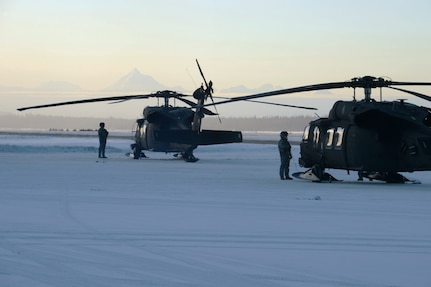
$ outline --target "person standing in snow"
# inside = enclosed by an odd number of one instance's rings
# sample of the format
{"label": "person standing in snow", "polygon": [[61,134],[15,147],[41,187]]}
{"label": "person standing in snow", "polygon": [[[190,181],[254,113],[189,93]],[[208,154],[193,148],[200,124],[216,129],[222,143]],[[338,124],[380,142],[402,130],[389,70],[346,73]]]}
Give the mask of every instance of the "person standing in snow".
{"label": "person standing in snow", "polygon": [[289,176],[289,172],[290,160],[292,159],[291,150],[291,146],[287,138],[288,136],[288,132],[283,130],[280,134],[280,139],[278,143],[278,147],[280,155],[281,165],[280,163],[279,175],[281,180],[291,180],[293,179]]}
{"label": "person standing in snow", "polygon": [[106,158],[105,153],[106,144],[108,135],[109,133],[105,128],[105,123],[103,122],[102,121],[99,125],[98,135],[99,139],[99,158]]}

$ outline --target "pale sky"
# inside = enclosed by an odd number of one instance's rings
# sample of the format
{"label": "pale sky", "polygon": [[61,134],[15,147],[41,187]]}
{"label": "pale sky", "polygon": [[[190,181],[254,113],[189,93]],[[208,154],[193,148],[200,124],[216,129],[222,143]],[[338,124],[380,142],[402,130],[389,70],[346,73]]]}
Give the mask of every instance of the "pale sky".
{"label": "pale sky", "polygon": [[[18,86],[30,88],[51,81],[68,81],[90,90],[99,90],[107,87],[135,68],[168,86],[181,86],[187,89],[194,89],[201,81],[195,62],[198,58],[207,78],[213,80],[216,90],[240,85],[255,88],[267,83],[285,88],[310,84],[348,80],[354,77],[368,75],[389,77],[395,81],[422,81],[431,82],[431,21],[429,16],[431,5],[430,0],[394,1],[365,0],[359,1],[333,0],[322,1],[318,0],[295,1],[283,0],[247,1],[219,0],[153,1],[139,0],[99,1],[0,0],[0,86]],[[342,90],[348,95],[345,99],[349,101],[352,91]],[[431,88],[423,88],[419,91],[431,93]],[[10,103],[14,99],[1,95]],[[46,103],[44,97],[39,97],[40,103]],[[46,99],[52,103],[52,97]],[[16,105],[27,105],[21,102]]]}

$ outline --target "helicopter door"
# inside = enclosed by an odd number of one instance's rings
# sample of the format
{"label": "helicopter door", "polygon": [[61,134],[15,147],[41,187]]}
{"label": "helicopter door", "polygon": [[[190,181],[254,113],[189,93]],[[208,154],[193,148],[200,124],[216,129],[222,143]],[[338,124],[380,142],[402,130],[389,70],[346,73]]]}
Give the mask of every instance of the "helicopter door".
{"label": "helicopter door", "polygon": [[343,149],[344,139],[345,128],[341,127],[331,127],[326,131],[325,136],[324,144],[326,163],[327,164],[335,168],[340,168],[346,166],[347,164],[345,149]]}

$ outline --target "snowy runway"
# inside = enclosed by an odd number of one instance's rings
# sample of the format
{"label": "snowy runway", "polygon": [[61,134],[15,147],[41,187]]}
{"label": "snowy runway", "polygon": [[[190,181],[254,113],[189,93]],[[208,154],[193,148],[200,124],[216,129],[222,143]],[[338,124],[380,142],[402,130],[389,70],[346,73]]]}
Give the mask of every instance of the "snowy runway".
{"label": "snowy runway", "polygon": [[[173,159],[171,155],[147,153],[150,159],[134,160],[125,157],[130,141],[122,139],[109,140],[106,160],[97,160],[97,138],[76,137],[1,135],[0,140],[0,286],[305,286],[431,286],[431,244],[431,182],[429,171],[405,175],[421,180],[422,184],[387,184],[375,182],[356,182],[356,177],[341,171],[329,171],[344,182],[319,184],[297,180],[281,182],[278,178],[278,155],[275,145],[255,144],[239,144],[199,147],[194,154],[201,159],[195,164]],[[298,146],[294,146],[292,172],[299,171],[297,160],[299,153]]]}

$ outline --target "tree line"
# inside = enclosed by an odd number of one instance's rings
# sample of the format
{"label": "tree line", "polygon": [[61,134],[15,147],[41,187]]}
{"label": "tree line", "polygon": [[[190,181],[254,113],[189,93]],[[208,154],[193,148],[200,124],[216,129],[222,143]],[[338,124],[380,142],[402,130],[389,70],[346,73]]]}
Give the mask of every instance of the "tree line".
{"label": "tree line", "polygon": [[[4,114],[0,116],[0,128],[5,129],[23,129],[68,130],[86,130],[97,129],[100,121],[106,122],[108,128],[114,130],[132,130],[135,122],[135,119],[126,119],[110,117],[106,118],[102,118],[82,117],[83,118],[57,116],[35,115],[30,114],[22,115]],[[249,131],[278,131],[282,130],[293,131],[302,131],[307,124],[316,117],[311,116],[275,116],[271,117],[223,117],[219,119],[216,117],[205,117],[202,122],[202,129],[230,130]]]}
{"label": "tree line", "polygon": [[317,118],[313,116],[307,116],[279,116],[257,117],[237,117],[221,118],[221,122],[215,117],[208,118],[204,118],[202,128],[215,129],[239,130],[242,131],[279,131],[283,130],[292,131],[302,131],[308,124],[308,123],[313,120]]}

